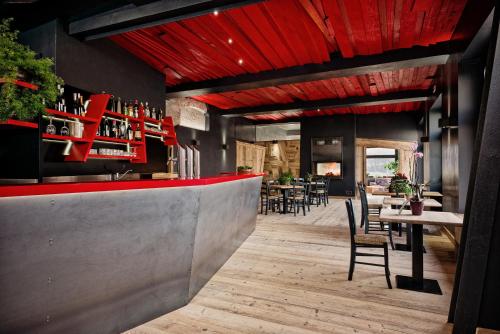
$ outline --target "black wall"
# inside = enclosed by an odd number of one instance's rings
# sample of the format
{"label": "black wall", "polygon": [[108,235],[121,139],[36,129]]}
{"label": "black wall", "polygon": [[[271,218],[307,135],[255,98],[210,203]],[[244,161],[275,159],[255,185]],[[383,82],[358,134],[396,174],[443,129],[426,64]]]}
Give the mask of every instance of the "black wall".
{"label": "black wall", "polygon": [[301,154],[300,167],[301,175],[303,176],[312,170],[311,161],[311,138],[316,137],[343,137],[343,180],[332,179],[330,186],[330,194],[342,196],[355,194],[355,137],[365,138],[395,140],[414,141],[418,141],[420,134],[418,124],[421,114],[408,112],[409,113],[392,113],[365,115],[340,115],[324,117],[312,117],[301,120]]}
{"label": "black wall", "polygon": [[430,159],[430,168],[429,172],[430,190],[442,192],[442,181],[441,177],[442,173],[442,155],[441,130],[438,126],[439,119],[441,118],[442,108],[442,104],[441,97],[439,97],[429,111],[429,153],[427,158]]}

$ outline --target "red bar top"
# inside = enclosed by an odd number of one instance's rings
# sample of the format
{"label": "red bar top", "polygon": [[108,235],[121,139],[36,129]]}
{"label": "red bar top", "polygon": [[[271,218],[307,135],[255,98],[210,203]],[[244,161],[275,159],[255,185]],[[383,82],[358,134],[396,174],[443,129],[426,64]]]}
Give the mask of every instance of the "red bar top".
{"label": "red bar top", "polygon": [[24,185],[10,185],[0,186],[0,197],[6,197],[29,196],[55,194],[76,193],[123,190],[146,189],[193,186],[207,185],[261,176],[264,174],[250,174],[248,175],[227,175],[212,177],[184,180],[157,180],[153,179],[143,180],[115,181],[102,181],[74,183],[75,182],[61,183],[36,184]]}

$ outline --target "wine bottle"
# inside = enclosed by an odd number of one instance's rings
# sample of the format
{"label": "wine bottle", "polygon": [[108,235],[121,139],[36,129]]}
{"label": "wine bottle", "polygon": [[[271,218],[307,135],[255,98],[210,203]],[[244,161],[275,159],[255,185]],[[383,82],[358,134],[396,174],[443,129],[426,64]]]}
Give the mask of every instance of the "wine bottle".
{"label": "wine bottle", "polygon": [[140,141],[142,136],[141,135],[141,131],[139,123],[138,125],[137,123],[134,135],[135,139],[135,140]]}
{"label": "wine bottle", "polygon": [[128,104],[127,115],[133,117],[133,106],[132,101],[128,101],[130,102]]}
{"label": "wine bottle", "polygon": [[138,118],[139,110],[139,104],[137,98],[134,102],[133,111],[133,117]]}
{"label": "wine bottle", "polygon": [[157,119],[156,118],[156,111],[155,107],[153,107],[151,113],[151,118]]}
{"label": "wine bottle", "polygon": [[79,115],[84,116],[85,116],[86,113],[83,100],[83,96],[81,94],[79,97],[79,108],[80,110]]}
{"label": "wine bottle", "polygon": [[123,139],[127,139],[127,128],[125,122],[122,121],[120,125],[120,138]]}
{"label": "wine bottle", "polygon": [[131,125],[129,122],[127,130],[128,140],[131,140],[131,142],[134,138],[134,133],[132,129]]}
{"label": "wine bottle", "polygon": [[116,138],[117,136],[117,127],[116,120],[113,120],[112,124],[111,133],[111,137],[112,137]]}
{"label": "wine bottle", "polygon": [[110,137],[111,134],[109,122],[107,118],[106,118],[104,123],[104,127],[105,129],[104,134],[106,137]]}
{"label": "wine bottle", "polygon": [[78,93],[73,93],[73,112],[76,116],[78,113]]}
{"label": "wine bottle", "polygon": [[122,113],[121,99],[119,96],[118,99],[116,101],[116,109],[115,109],[117,113]]}
{"label": "wine bottle", "polygon": [[158,120],[162,120],[163,116],[163,110],[160,108],[158,112]]}
{"label": "wine bottle", "polygon": [[145,117],[150,118],[151,116],[150,110],[149,107],[148,102],[146,102],[145,105],[144,113]]}
{"label": "wine bottle", "polygon": [[113,112],[116,112],[116,109],[115,98],[112,94],[110,98],[109,105],[110,109],[109,110]]}

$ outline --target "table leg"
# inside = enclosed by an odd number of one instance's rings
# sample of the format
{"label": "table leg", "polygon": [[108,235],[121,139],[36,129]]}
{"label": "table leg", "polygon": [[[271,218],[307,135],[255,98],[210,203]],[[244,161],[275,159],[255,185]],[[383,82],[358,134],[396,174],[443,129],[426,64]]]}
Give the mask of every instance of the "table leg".
{"label": "table leg", "polygon": [[[408,251],[408,252],[412,251],[412,231],[413,227],[412,224],[406,224],[406,244],[395,244],[395,249],[401,251]],[[423,253],[426,253],[426,251],[424,247],[423,249]]]}
{"label": "table leg", "polygon": [[287,191],[286,189],[282,189],[283,199],[283,214],[287,214],[288,213],[287,200]]}
{"label": "table leg", "polygon": [[436,280],[424,279],[423,268],[423,226],[420,224],[414,224],[412,227],[412,234],[411,238],[412,244],[412,277],[397,275],[396,277],[397,287],[401,289],[437,294],[442,294],[439,284]]}

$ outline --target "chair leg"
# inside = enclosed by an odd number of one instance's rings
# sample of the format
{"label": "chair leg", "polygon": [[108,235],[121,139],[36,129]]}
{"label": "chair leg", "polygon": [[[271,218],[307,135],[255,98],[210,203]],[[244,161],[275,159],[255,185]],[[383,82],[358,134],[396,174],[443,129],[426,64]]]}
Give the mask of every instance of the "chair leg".
{"label": "chair leg", "polygon": [[352,246],[351,244],[351,253],[350,264],[348,276],[348,280],[350,281],[352,280],[353,272],[354,272],[355,260],[356,255],[355,254],[355,246]]}
{"label": "chair leg", "polygon": [[326,194],[327,193],[323,194],[323,201],[325,208],[327,203],[326,197],[327,198]]}
{"label": "chair leg", "polygon": [[265,215],[268,215],[268,209],[270,204],[270,200],[268,199],[266,200]]}
{"label": "chair leg", "polygon": [[403,236],[402,235],[402,224],[400,223],[398,223],[398,229],[399,237]]}
{"label": "chair leg", "polygon": [[392,289],[392,286],[390,278],[389,264],[388,253],[388,248],[386,243],[384,246],[384,261],[385,273],[387,284],[389,289]]}
{"label": "chair leg", "polygon": [[260,201],[260,214],[263,214],[264,206],[264,200],[263,196],[261,196]]}
{"label": "chair leg", "polygon": [[303,215],[306,216],[306,203],[304,198],[302,205],[303,211]]}
{"label": "chair leg", "polygon": [[392,232],[392,227],[390,223],[389,225],[389,229],[388,227],[389,234],[389,238],[392,250],[394,250],[395,249],[393,241]]}
{"label": "chair leg", "polygon": [[296,216],[297,210],[297,204],[294,199],[294,202],[291,203],[293,203],[294,215],[295,216]]}

